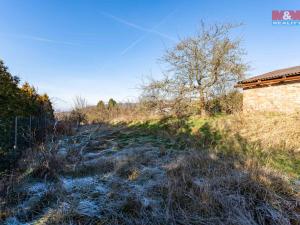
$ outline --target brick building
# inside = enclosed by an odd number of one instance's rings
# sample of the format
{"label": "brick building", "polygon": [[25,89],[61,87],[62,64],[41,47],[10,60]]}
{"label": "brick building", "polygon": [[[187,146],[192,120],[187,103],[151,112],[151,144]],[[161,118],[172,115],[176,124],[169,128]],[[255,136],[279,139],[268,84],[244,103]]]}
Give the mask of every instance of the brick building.
{"label": "brick building", "polygon": [[247,112],[252,111],[276,111],[289,113],[294,112],[300,112],[300,66],[296,66],[298,67],[293,67],[274,71],[244,80],[238,83],[235,87],[239,87],[243,89],[243,110]]}

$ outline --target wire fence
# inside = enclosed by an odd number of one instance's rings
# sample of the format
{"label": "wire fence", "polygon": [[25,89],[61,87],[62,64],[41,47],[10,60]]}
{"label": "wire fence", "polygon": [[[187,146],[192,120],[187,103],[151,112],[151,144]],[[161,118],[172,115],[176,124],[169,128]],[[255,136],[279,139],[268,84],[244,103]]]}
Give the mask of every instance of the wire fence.
{"label": "wire fence", "polygon": [[45,142],[48,136],[53,133],[53,128],[56,121],[45,116],[43,116],[35,117],[37,116],[21,117],[18,116],[13,118],[2,120],[0,120],[0,163],[1,163],[0,167],[8,167],[4,164],[10,164],[16,160],[20,155],[23,150],[36,144],[40,143]]}

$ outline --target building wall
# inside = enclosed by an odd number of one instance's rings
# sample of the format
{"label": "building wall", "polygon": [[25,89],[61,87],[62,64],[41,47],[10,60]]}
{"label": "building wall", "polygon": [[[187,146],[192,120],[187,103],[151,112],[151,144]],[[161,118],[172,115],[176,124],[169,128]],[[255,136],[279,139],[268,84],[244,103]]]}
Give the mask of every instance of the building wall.
{"label": "building wall", "polygon": [[247,112],[252,111],[273,111],[286,112],[288,113],[298,111],[300,112],[300,82],[296,83],[282,84],[280,85],[263,87],[259,88],[245,89],[243,95],[243,110]]}

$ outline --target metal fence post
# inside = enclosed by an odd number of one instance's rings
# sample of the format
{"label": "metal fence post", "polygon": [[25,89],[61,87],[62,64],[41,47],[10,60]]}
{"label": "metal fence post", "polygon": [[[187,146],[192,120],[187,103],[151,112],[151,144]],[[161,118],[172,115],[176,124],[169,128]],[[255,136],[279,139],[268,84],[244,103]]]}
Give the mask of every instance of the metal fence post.
{"label": "metal fence post", "polygon": [[29,122],[29,135],[30,141],[29,139],[30,143],[30,148],[32,145],[32,118],[30,115]]}
{"label": "metal fence post", "polygon": [[47,124],[46,115],[44,115],[44,141],[48,140],[47,139]]}
{"label": "metal fence post", "polygon": [[17,140],[18,136],[17,138],[18,123],[18,118],[16,115],[15,120],[15,135],[14,140],[15,138],[14,143],[14,149],[17,149]]}

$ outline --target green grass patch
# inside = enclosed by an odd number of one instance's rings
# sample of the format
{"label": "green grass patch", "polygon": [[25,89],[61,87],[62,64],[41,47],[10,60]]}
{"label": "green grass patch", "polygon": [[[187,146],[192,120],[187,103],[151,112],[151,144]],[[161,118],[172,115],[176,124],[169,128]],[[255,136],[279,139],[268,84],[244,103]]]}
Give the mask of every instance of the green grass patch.
{"label": "green grass patch", "polygon": [[289,175],[289,176],[293,177],[297,179],[300,179],[300,158],[299,154],[297,157],[296,155],[283,152],[279,152],[281,153],[274,153],[272,157],[270,158],[269,163],[270,166],[280,171],[282,171]]}
{"label": "green grass patch", "polygon": [[278,170],[295,178],[300,177],[300,157],[293,154],[284,147],[279,147],[276,151],[273,149],[267,149],[267,147],[262,146],[260,142],[252,142],[246,137],[240,134],[239,130],[232,131],[219,126],[217,122],[227,121],[230,117],[227,115],[218,115],[213,117],[202,117],[196,116],[181,118],[168,117],[168,118],[150,120],[146,121],[134,121],[128,124],[127,125],[129,133],[124,133],[119,135],[118,139],[122,145],[151,143],[154,146],[163,146],[167,149],[188,150],[192,148],[197,149],[201,151],[208,150],[216,151],[223,155],[235,155],[243,159],[249,157],[253,158],[262,164]]}

